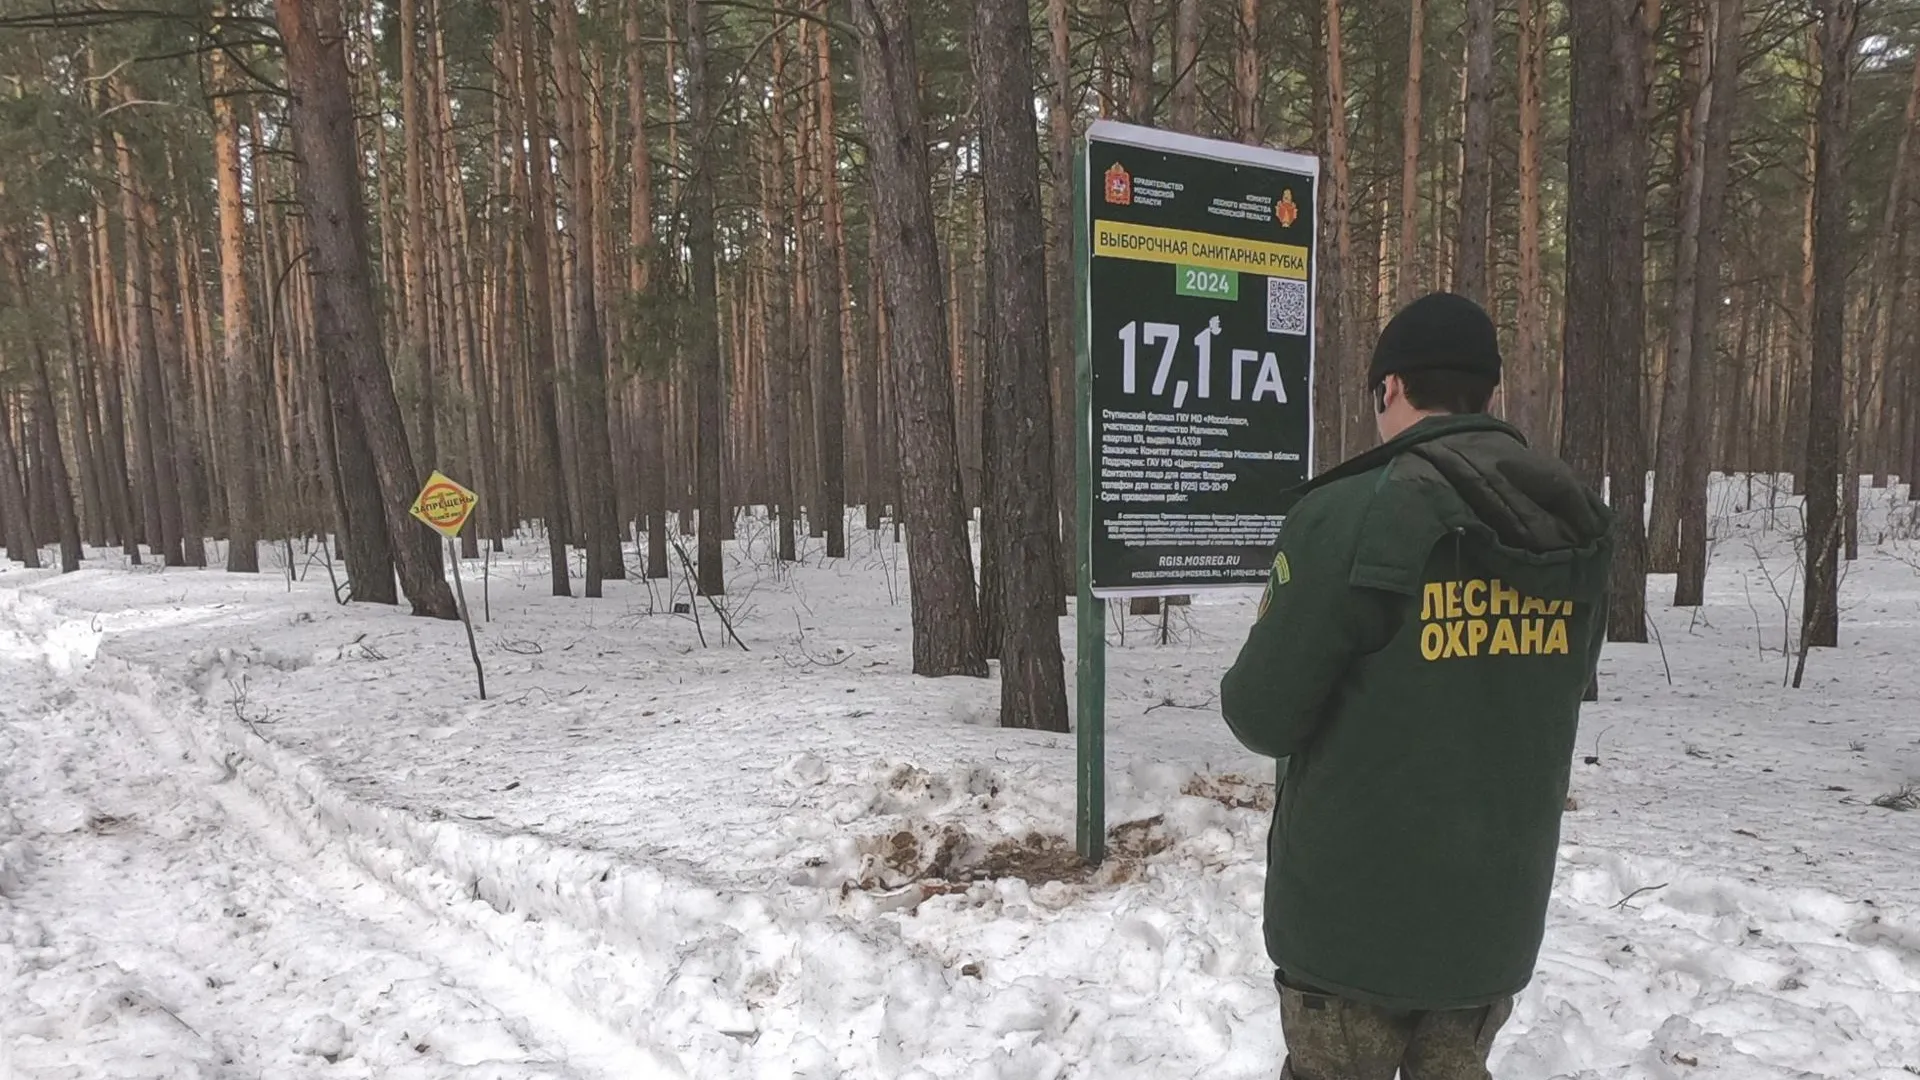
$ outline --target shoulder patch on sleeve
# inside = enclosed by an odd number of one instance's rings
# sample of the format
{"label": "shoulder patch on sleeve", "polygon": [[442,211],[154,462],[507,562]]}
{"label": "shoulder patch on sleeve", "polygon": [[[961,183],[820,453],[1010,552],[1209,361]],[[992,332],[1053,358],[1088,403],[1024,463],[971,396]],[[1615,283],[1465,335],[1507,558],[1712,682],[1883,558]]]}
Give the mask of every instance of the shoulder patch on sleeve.
{"label": "shoulder patch on sleeve", "polygon": [[1272,572],[1266,584],[1257,610],[1256,621],[1264,619],[1271,605],[1274,589],[1278,586],[1284,586],[1290,583],[1291,579],[1290,563],[1284,551],[1275,554],[1272,566]]}

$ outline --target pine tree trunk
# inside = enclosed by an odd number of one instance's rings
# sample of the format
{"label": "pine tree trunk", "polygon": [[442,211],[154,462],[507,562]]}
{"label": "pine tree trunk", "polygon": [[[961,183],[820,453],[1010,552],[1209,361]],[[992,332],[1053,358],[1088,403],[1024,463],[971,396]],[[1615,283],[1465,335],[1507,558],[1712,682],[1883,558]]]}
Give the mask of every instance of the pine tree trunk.
{"label": "pine tree trunk", "polygon": [[[846,558],[845,383],[844,361],[847,319],[845,228],[837,175],[838,150],[834,128],[833,78],[827,27],[813,26],[816,53],[817,137],[815,143],[816,183],[822,198],[826,242],[817,261],[816,318],[821,333],[816,356],[822,485],[819,514],[825,536],[827,558]],[[819,13],[827,15],[826,0],[820,0]]]}
{"label": "pine tree trunk", "polygon": [[216,49],[211,56],[215,89],[213,97],[213,140],[219,220],[219,251],[222,304],[223,360],[226,394],[220,444],[225,454],[229,541],[227,570],[238,573],[257,573],[260,532],[258,462],[262,447],[255,428],[259,415],[251,304],[247,282],[245,209],[243,199],[238,120],[229,94],[236,84],[225,52]]}
{"label": "pine tree trunk", "polygon": [[[465,396],[465,462],[483,499],[490,503],[503,500],[506,493],[496,480],[498,452],[493,419],[493,399],[485,375],[484,344],[487,339],[482,311],[482,287],[475,274],[477,262],[469,253],[490,249],[483,231],[481,244],[476,246],[455,142],[443,34],[436,27],[436,64],[435,97],[443,145],[440,152],[443,198],[452,225],[443,236],[443,250],[451,274],[449,336],[455,342],[461,386]],[[480,540],[499,537],[497,526],[490,525],[490,516],[481,512],[462,536],[462,557],[478,559]]]}
{"label": "pine tree trunk", "polygon": [[1691,411],[1696,400],[1691,387],[1695,379],[1705,379],[1710,357],[1696,357],[1693,348],[1697,325],[1695,309],[1700,268],[1699,249],[1702,242],[1707,160],[1707,132],[1714,110],[1723,106],[1707,73],[1710,62],[1703,60],[1692,74],[1698,81],[1688,88],[1691,92],[1680,137],[1688,143],[1681,175],[1679,223],[1655,450],[1654,487],[1649,530],[1649,571],[1656,573],[1677,573],[1680,557],[1680,507],[1685,487],[1692,480],[1683,472],[1684,444],[1692,427],[1708,419]]}
{"label": "pine tree trunk", "polygon": [[216,442],[215,433],[222,425],[220,418],[225,396],[218,385],[219,377],[208,294],[208,274],[201,243],[193,239],[210,233],[217,238],[217,228],[208,230],[199,219],[198,203],[185,193],[181,196],[197,209],[188,219],[175,218],[176,244],[192,331],[189,369],[184,373],[190,384],[196,498],[202,507],[207,535],[231,540],[225,494],[225,459]]}
{"label": "pine tree trunk", "polygon": [[1199,110],[1199,87],[1198,70],[1200,50],[1201,0],[1172,0],[1174,12],[1173,45],[1172,125],[1174,130],[1185,133],[1198,134]]}
{"label": "pine tree trunk", "polygon": [[[533,324],[528,328],[533,412],[543,466],[552,596],[571,596],[567,549],[570,527],[565,466],[557,407],[557,362],[554,345],[551,266],[548,239],[553,203],[549,187],[547,153],[523,153],[516,138],[516,157],[525,157],[524,169],[516,165],[515,181],[522,217],[528,310]],[[507,6],[518,33],[519,80],[517,102],[529,146],[547,147],[536,52],[537,35],[530,0],[521,0],[521,4]]]}
{"label": "pine tree trunk", "polygon": [[[650,296],[653,253],[655,245],[652,202],[652,158],[646,123],[648,114],[644,60],[641,41],[641,0],[632,0],[626,23],[626,41],[629,75],[630,148],[632,180],[629,235],[629,281],[635,298]],[[650,579],[665,579],[669,573],[666,539],[666,463],[660,402],[665,390],[657,372],[660,362],[641,351],[657,347],[651,342],[636,342],[636,353],[641,353],[638,376],[640,401],[639,511],[647,522],[648,532],[645,574]]]}
{"label": "pine tree trunk", "polygon": [[1489,295],[1488,235],[1491,205],[1491,115],[1494,0],[1467,0],[1467,55],[1462,177],[1457,259],[1454,276],[1454,291],[1486,305]]}
{"label": "pine tree trunk", "polygon": [[497,447],[494,476],[499,495],[481,503],[481,509],[492,514],[494,552],[504,551],[504,538],[515,534],[526,517],[520,495],[526,489],[520,401],[513,372],[522,361],[516,345],[525,320],[518,308],[519,253],[510,206],[515,196],[517,169],[509,169],[516,157],[506,150],[507,132],[519,130],[509,123],[516,80],[513,48],[503,20],[503,32],[494,42],[494,153],[487,205],[491,260],[488,270],[489,311],[487,384],[497,407]]}
{"label": "pine tree trunk", "polygon": [[[32,381],[28,391],[28,404],[37,444],[34,448],[35,465],[45,471],[45,483],[40,493],[52,515],[52,533],[60,542],[63,574],[78,571],[83,554],[81,531],[59,433],[46,344],[37,331],[29,331],[28,351],[32,364]],[[16,239],[6,243],[4,253],[16,305],[24,310],[34,303],[21,242]],[[84,444],[84,432],[74,431],[74,442]],[[56,262],[53,277],[57,288],[58,276]]]}
{"label": "pine tree trunk", "polygon": [[[793,244],[790,343],[792,361],[794,410],[791,447],[794,451],[793,484],[796,510],[804,506],[805,514],[798,519],[807,537],[818,539],[824,536],[819,463],[820,432],[815,390],[817,379],[812,376],[818,354],[815,276],[810,270],[825,232],[814,216],[814,171],[812,167],[815,126],[807,121],[805,104],[801,104],[795,118],[791,215]],[[796,28],[797,65],[804,74],[807,54],[805,28]]]}
{"label": "pine tree trunk", "polygon": [[[1690,358],[1695,372],[1689,383],[1688,416],[1679,465],[1683,484],[1679,509],[1680,548],[1674,605],[1695,607],[1703,603],[1707,560],[1707,500],[1711,469],[1713,385],[1741,386],[1738,365],[1724,381],[1714,375],[1722,315],[1724,240],[1722,235],[1731,161],[1731,139],[1740,78],[1739,70],[1745,0],[1715,0],[1709,21],[1707,92],[1712,100],[1705,120],[1695,290]],[[1743,311],[1739,359],[1744,360],[1747,318]],[[1744,409],[1736,401],[1730,415],[1739,417]]]}
{"label": "pine tree trunk", "polygon": [[[191,392],[182,379],[186,365],[181,326],[174,314],[182,310],[175,260],[159,258],[151,270],[156,351],[160,359],[161,399],[165,405],[163,420],[167,443],[171,443],[176,503],[171,509],[172,525],[177,531],[182,551],[182,566],[204,567],[206,563],[203,500],[200,496],[189,403]],[[142,201],[148,238],[161,236],[157,202],[149,196]]]}
{"label": "pine tree trunk", "polygon": [[1074,174],[1074,116],[1068,0],[1048,0],[1050,78],[1052,83],[1048,114],[1048,131],[1053,179],[1049,249],[1051,260],[1048,279],[1051,320],[1052,390],[1054,397],[1055,497],[1060,529],[1060,589],[1062,600],[1074,591],[1076,578],[1075,558],[1078,530],[1074,441],[1076,434],[1076,272],[1073,247],[1074,188],[1081,181]]}
{"label": "pine tree trunk", "polygon": [[770,244],[768,256],[775,280],[769,290],[772,321],[769,336],[768,378],[770,399],[768,425],[771,519],[776,533],[775,558],[783,564],[797,559],[793,430],[794,414],[792,376],[801,328],[796,325],[791,284],[797,280],[792,253],[798,243],[788,225],[796,213],[792,202],[776,205],[772,193],[779,190],[793,200],[798,194],[783,182],[787,172],[786,120],[784,101],[787,91],[785,37],[777,35],[773,43],[774,87],[768,152],[763,166],[762,187]]}
{"label": "pine tree trunk", "polygon": [[1907,251],[1912,242],[1907,180],[1914,165],[1914,140],[1920,132],[1920,57],[1912,64],[1912,83],[1894,156],[1880,228],[1874,239],[1865,337],[1871,358],[1871,376],[1879,407],[1873,410],[1877,437],[1873,456],[1876,488],[1886,486],[1886,473],[1896,466],[1900,451],[1897,408],[1902,380],[1911,374],[1896,363],[1898,326],[1902,321],[1895,313],[1911,310],[1901,305],[1907,279]]}
{"label": "pine tree trunk", "polygon": [[[768,358],[768,395],[772,400],[768,417],[768,470],[772,476],[772,502],[774,506],[774,527],[780,536],[774,547],[774,557],[787,564],[799,557],[794,529],[799,527],[793,499],[793,345],[800,333],[793,321],[793,292],[784,283],[793,277],[793,262],[786,253],[789,240],[786,212],[774,208],[771,233],[777,255],[774,264],[781,277],[771,290],[775,324],[768,336],[773,355]],[[782,144],[776,120],[775,144]]]}
{"label": "pine tree trunk", "polygon": [[30,533],[34,543],[42,548],[55,543],[58,537],[54,504],[50,494],[52,483],[45,456],[39,449],[44,441],[30,397],[25,397],[17,403],[14,436],[21,453],[29,512]]}
{"label": "pine tree trunk", "polygon": [[1234,139],[1249,144],[1258,141],[1261,127],[1259,113],[1261,77],[1260,63],[1260,13],[1259,0],[1239,0],[1236,23],[1234,96]]}
{"label": "pine tree trunk", "polygon": [[1819,0],[1820,77],[1816,123],[1816,161],[1814,179],[1812,366],[1809,380],[1806,466],[1806,596],[1801,633],[1806,647],[1835,647],[1838,643],[1838,558],[1842,527],[1838,502],[1842,463],[1841,428],[1843,413],[1846,284],[1848,263],[1846,169],[1852,55],[1858,15],[1857,0]]}
{"label": "pine tree trunk", "polygon": [[[427,272],[429,217],[426,201],[427,129],[419,102],[424,93],[417,46],[421,32],[417,10],[419,0],[399,0],[400,97],[404,143],[404,227],[401,247],[404,282],[404,315],[400,369],[412,395],[412,440],[424,462],[435,463],[438,458],[433,360],[429,328],[430,318]],[[438,545],[433,558],[439,563]]]}
{"label": "pine tree trunk", "polygon": [[[326,416],[316,418],[315,426],[322,458],[330,467],[337,535],[350,583],[351,600],[370,603],[397,604],[399,600],[395,572],[395,562],[386,524],[378,471],[369,448],[347,375],[338,363],[323,362],[318,369],[326,399]],[[318,333],[331,333],[334,316],[331,306],[322,304],[315,313]]]}
{"label": "pine tree trunk", "polygon": [[820,305],[813,315],[816,329],[815,372],[817,378],[818,424],[822,481],[815,519],[822,526],[828,558],[846,558],[844,440],[844,362],[842,344],[839,280],[831,253],[817,248],[812,264],[815,286],[813,293]]}
{"label": "pine tree trunk", "polygon": [[[93,238],[88,265],[94,309],[91,317],[100,346],[98,356],[102,362],[96,399],[100,409],[97,421],[100,430],[109,486],[108,495],[124,555],[131,565],[141,565],[142,515],[136,511],[131,486],[131,470],[127,453],[127,424],[121,391],[126,321],[115,309],[116,288],[111,267],[109,216],[103,196],[95,196]],[[103,141],[95,141],[94,160],[97,175],[106,176]]]}
{"label": "pine tree trunk", "polygon": [[[875,539],[883,524],[888,497],[887,476],[890,461],[889,444],[883,438],[881,403],[886,375],[879,347],[880,330],[877,297],[878,270],[870,258],[864,276],[865,295],[861,301],[864,316],[859,323],[863,359],[859,393],[864,466],[862,480],[865,526]],[[870,253],[875,231],[870,221],[865,234]]]}
{"label": "pine tree trunk", "polygon": [[617,578],[620,561],[619,531],[614,499],[605,352],[599,319],[594,276],[596,260],[592,175],[596,152],[588,138],[590,105],[584,92],[577,15],[571,1],[555,5],[554,58],[560,69],[557,105],[561,129],[563,173],[570,197],[567,232],[574,248],[572,305],[573,387],[575,402],[576,457],[580,473],[586,561],[584,594],[591,599],[602,596],[602,580]]}
{"label": "pine tree trunk", "polygon": [[1596,492],[1603,487],[1607,462],[1606,394],[1613,298],[1609,257],[1615,142],[1607,112],[1609,95],[1629,92],[1610,69],[1614,15],[1610,1],[1569,7],[1569,39],[1571,47],[1571,107],[1568,149],[1568,190],[1565,206],[1566,273],[1562,371],[1564,380],[1561,454],[1579,478]]}
{"label": "pine tree trunk", "polygon": [[[1815,183],[1820,135],[1818,89],[1809,79],[1809,105],[1805,135],[1805,155],[1801,274],[1797,309],[1800,334],[1797,344],[1798,354],[1782,376],[1782,429],[1779,440],[1788,457],[1784,467],[1793,473],[1793,495],[1804,495],[1807,467],[1805,456],[1809,441],[1807,394],[1800,393],[1800,370],[1811,371],[1817,278],[1816,245],[1817,188]],[[1821,45],[1817,26],[1809,26],[1806,37],[1807,70],[1819,71]]]}
{"label": "pine tree trunk", "polygon": [[[1732,362],[1725,383],[1729,388],[1726,410],[1720,417],[1717,447],[1708,459],[1710,464],[1717,461],[1730,473],[1754,471],[1747,439],[1752,427],[1750,421],[1755,411],[1753,370],[1750,362],[1756,312],[1753,308],[1750,293],[1734,288],[1733,293],[1738,296],[1735,307],[1739,312],[1739,329]],[[1687,522],[1691,520],[1693,512],[1690,507],[1683,517],[1683,549],[1682,574],[1694,557]],[[1701,521],[1697,533],[1701,539],[1700,576],[1704,584],[1705,568],[1705,505],[1700,508]]]}
{"label": "pine tree trunk", "polygon": [[926,256],[936,249],[925,135],[918,105],[919,75],[908,0],[852,0],[859,45],[859,83],[871,154],[869,165],[875,219],[881,231],[880,251],[894,376],[913,613],[914,672],[924,676],[985,675],[964,506],[960,503],[949,351],[942,322],[939,270]]}
{"label": "pine tree trunk", "polygon": [[1609,311],[1607,439],[1611,502],[1617,516],[1618,541],[1613,567],[1609,613],[1611,641],[1646,642],[1647,636],[1645,609],[1646,545],[1644,517],[1646,494],[1645,441],[1642,432],[1645,341],[1644,294],[1649,128],[1647,65],[1651,31],[1641,17],[1646,14],[1645,0],[1610,0],[1615,6],[1611,70],[1622,76],[1606,106],[1613,146],[1611,161],[1618,173],[1608,196],[1613,206],[1605,264],[1613,299]]}
{"label": "pine tree trunk", "polygon": [[1129,35],[1128,70],[1128,98],[1127,119],[1134,124],[1150,125],[1153,121],[1155,101],[1154,78],[1154,44],[1153,27],[1155,3],[1151,0],[1128,0],[1126,9]]}
{"label": "pine tree trunk", "polygon": [[181,543],[177,475],[155,321],[150,239],[146,230],[145,195],[134,173],[132,154],[123,135],[114,134],[122,186],[122,208],[126,253],[126,302],[134,395],[136,430],[149,548],[168,566],[184,565],[184,547]]}
{"label": "pine tree trunk", "polygon": [[[981,303],[979,314],[981,340],[975,361],[975,376],[979,380],[983,405],[978,432],[981,461],[977,484],[979,564],[978,595],[981,640],[985,656],[990,661],[1004,661],[1007,642],[1007,619],[1005,613],[1008,594],[999,509],[1003,480],[990,467],[997,459],[998,418],[993,399],[994,368],[999,364],[995,305],[990,300],[995,294],[994,267],[989,261],[980,269]],[[982,183],[977,188],[984,200],[988,184]],[[985,240],[984,212],[982,226],[977,235]]]}
{"label": "pine tree trunk", "polygon": [[[1906,376],[1902,399],[1904,436],[1898,449],[1901,475],[1907,483],[1907,495],[1910,502],[1920,501],[1920,328],[1914,319],[1902,320],[1897,352]],[[1907,262],[1904,277],[1907,287],[1900,310],[1913,310],[1920,305],[1920,242],[1910,240],[1907,246]],[[1920,215],[1920,198],[1909,209],[1911,215]],[[1909,227],[1920,220],[1920,216],[1909,216]]]}
{"label": "pine tree trunk", "polygon": [[4,530],[9,558],[26,568],[35,569],[40,567],[38,546],[32,534],[30,507],[22,476],[20,456],[15,444],[9,396],[0,393],[0,529]]}
{"label": "pine tree trunk", "polygon": [[86,309],[89,293],[85,275],[73,272],[79,263],[74,251],[75,241],[63,230],[57,231],[50,215],[42,216],[43,235],[48,252],[50,274],[63,293],[61,308],[68,344],[65,361],[67,419],[80,476],[82,512],[87,541],[95,549],[106,547],[112,522],[107,506],[107,484],[102,474],[97,431],[90,403],[87,379],[82,370],[83,356],[89,368],[99,364],[100,351],[87,329]]}
{"label": "pine tree trunk", "polygon": [[705,0],[686,0],[688,84],[694,153],[689,177],[688,236],[692,292],[688,359],[694,375],[696,468],[700,521],[697,562],[699,591],[708,597],[725,593],[721,519],[726,515],[721,474],[722,424],[721,359],[716,269],[715,209],[718,157],[714,151],[716,82],[709,57]]}
{"label": "pine tree trunk", "polygon": [[870,347],[876,360],[879,416],[878,421],[880,446],[886,451],[881,455],[881,489],[884,500],[889,504],[895,543],[899,542],[903,524],[899,481],[900,465],[896,418],[897,413],[893,366],[890,362],[891,333],[887,321],[883,275],[880,269],[881,230],[876,221],[868,228],[869,306],[872,316],[869,321]]}
{"label": "pine tree trunk", "polygon": [[1329,306],[1324,344],[1318,351],[1333,376],[1332,393],[1317,406],[1334,416],[1332,453],[1341,460],[1371,443],[1372,414],[1369,396],[1354,389],[1365,385],[1369,356],[1355,341],[1358,329],[1348,276],[1353,266],[1352,243],[1350,153],[1341,0],[1324,0],[1325,38],[1326,145],[1329,158],[1329,181],[1324,214],[1333,244],[1320,250],[1319,295]]}
{"label": "pine tree trunk", "polygon": [[379,479],[379,496],[401,583],[416,615],[452,619],[458,614],[438,560],[436,538],[406,514],[420,480],[383,352],[367,247],[365,211],[359,200],[358,162],[338,0],[276,0],[279,29],[287,48],[287,76],[293,99],[292,124],[315,289],[316,314],[326,323],[328,348],[323,351],[348,390]]}
{"label": "pine tree trunk", "polygon": [[[1425,42],[1425,0],[1409,0],[1409,42],[1402,119],[1402,166],[1400,186],[1400,212],[1396,266],[1396,304],[1405,305],[1418,295],[1420,284],[1418,271],[1420,194],[1419,189],[1419,160],[1422,135],[1422,88]],[[1520,0],[1523,5],[1538,3],[1542,0]]]}
{"label": "pine tree trunk", "polygon": [[[1549,446],[1553,432],[1549,408],[1551,379],[1546,348],[1547,321],[1542,263],[1542,128],[1544,67],[1548,33],[1543,0],[1520,0],[1519,79],[1519,292],[1516,317],[1516,353],[1505,377],[1510,388],[1511,417],[1536,445]],[[1403,207],[1403,234],[1413,224],[1408,218],[1409,207]]]}
{"label": "pine tree trunk", "polygon": [[[61,567],[63,574],[80,570],[83,553],[83,543],[65,456],[59,436],[49,362],[44,344],[36,338],[30,350],[34,366],[33,413],[40,443],[39,452],[49,477],[48,495],[53,504],[61,550]],[[76,431],[73,435],[76,443],[84,442],[84,434]]]}
{"label": "pine tree trunk", "polygon": [[1033,99],[1032,31],[1026,0],[980,0],[975,5],[975,71],[981,116],[983,193],[992,309],[989,371],[994,440],[986,472],[993,480],[995,499],[987,511],[1000,567],[1001,662],[1001,725],[1067,732],[1068,716],[1058,622],[1057,577],[1059,535],[1052,492],[1053,442],[1045,302],[1047,269],[1039,179],[1040,159]]}

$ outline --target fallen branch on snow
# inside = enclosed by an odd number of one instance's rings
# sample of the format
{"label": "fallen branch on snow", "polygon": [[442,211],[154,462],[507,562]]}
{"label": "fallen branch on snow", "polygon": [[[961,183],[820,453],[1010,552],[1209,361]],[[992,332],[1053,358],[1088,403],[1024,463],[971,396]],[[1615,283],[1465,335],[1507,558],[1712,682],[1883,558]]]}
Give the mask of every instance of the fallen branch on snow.
{"label": "fallen branch on snow", "polygon": [[1902,786],[1899,790],[1878,796],[1871,800],[1871,805],[1884,809],[1902,812],[1916,810],[1920,810],[1920,789],[1911,784]]}
{"label": "fallen branch on snow", "polygon": [[1624,907],[1629,901],[1642,894],[1660,890],[1666,888],[1671,883],[1662,883],[1657,885],[1645,886],[1634,890],[1618,901],[1611,905],[1611,909],[1618,910]]}

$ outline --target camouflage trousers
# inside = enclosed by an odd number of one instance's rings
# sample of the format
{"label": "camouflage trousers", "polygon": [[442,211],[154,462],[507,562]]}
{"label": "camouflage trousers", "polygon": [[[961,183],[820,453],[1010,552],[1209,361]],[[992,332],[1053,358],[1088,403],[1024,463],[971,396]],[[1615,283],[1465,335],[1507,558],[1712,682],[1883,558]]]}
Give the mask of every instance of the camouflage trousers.
{"label": "camouflage trousers", "polygon": [[1496,1033],[1512,1015],[1511,999],[1477,1009],[1419,1012],[1399,1012],[1290,987],[1276,978],[1282,1001],[1282,1025],[1289,1056],[1281,1071],[1281,1080],[1394,1080],[1397,1072],[1407,1080],[1491,1080],[1486,1064]]}

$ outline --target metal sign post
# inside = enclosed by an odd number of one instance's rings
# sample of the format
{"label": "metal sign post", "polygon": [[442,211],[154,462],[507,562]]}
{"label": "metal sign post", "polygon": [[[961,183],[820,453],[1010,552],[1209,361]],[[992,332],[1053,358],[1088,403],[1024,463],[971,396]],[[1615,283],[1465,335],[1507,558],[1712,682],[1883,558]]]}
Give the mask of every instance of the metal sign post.
{"label": "metal sign post", "polygon": [[1078,538],[1077,662],[1078,850],[1095,863],[1105,854],[1104,789],[1105,598],[1166,595],[1265,584],[1281,519],[1275,512],[1281,493],[1307,479],[1312,463],[1316,205],[1319,165],[1314,157],[1104,121],[1092,124],[1079,155],[1075,202]]}
{"label": "metal sign post", "polygon": [[1076,154],[1076,173],[1084,179],[1074,189],[1075,220],[1076,330],[1076,517],[1078,522],[1076,562],[1078,589],[1076,603],[1076,725],[1077,777],[1076,838],[1078,853],[1089,862],[1099,864],[1105,855],[1104,756],[1105,655],[1105,600],[1094,597],[1092,568],[1094,493],[1091,417],[1093,382],[1089,334],[1089,275],[1086,150],[1083,146]]}
{"label": "metal sign post", "polygon": [[487,700],[483,669],[460,570],[460,555],[455,541],[471,517],[479,497],[475,492],[435,469],[410,508],[410,514],[444,538],[452,568],[459,616],[464,626],[475,670],[480,701]]}

